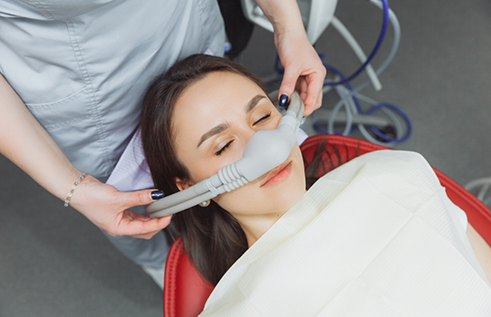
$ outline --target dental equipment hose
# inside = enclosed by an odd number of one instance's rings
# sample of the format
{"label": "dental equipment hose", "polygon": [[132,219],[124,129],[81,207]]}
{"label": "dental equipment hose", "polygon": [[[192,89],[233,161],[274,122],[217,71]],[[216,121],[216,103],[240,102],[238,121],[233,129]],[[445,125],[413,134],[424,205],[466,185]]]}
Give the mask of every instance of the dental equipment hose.
{"label": "dental equipment hose", "polygon": [[303,101],[295,91],[292,95],[289,108],[279,122],[277,129],[261,130],[255,133],[251,138],[245,148],[241,159],[222,168],[214,175],[186,189],[163,198],[147,206],[146,211],[150,213],[152,218],[164,217],[192,207],[204,201],[214,198],[220,194],[234,190],[256,179],[281,164],[288,158],[295,143],[300,125],[303,118],[304,108]]}
{"label": "dental equipment hose", "polygon": [[373,59],[377,53],[381,46],[386,34],[388,26],[389,18],[389,8],[387,0],[381,0],[383,9],[383,22],[380,34],[374,48],[364,63],[349,77],[336,82],[325,82],[324,85],[333,86],[344,84],[351,81],[364,71],[367,66]]}
{"label": "dental equipment hose", "polygon": [[[383,141],[382,143],[368,133],[365,127],[360,124],[356,126],[364,136],[368,140],[373,143],[386,146],[390,146],[396,143],[400,143],[406,141],[410,136],[412,132],[412,126],[409,118],[402,110],[394,105],[387,103],[377,103],[361,96],[359,93],[354,92],[349,82],[345,82],[346,89],[342,86],[336,86],[335,88],[341,99],[336,105],[328,121],[328,130],[324,129],[319,124],[314,124],[314,127],[318,132],[326,134],[335,134],[334,129],[334,120],[336,115],[344,104],[348,120],[342,134],[347,135],[354,131],[350,117],[355,113],[368,116],[372,115],[375,111],[380,110],[384,111],[394,123],[396,130],[396,138],[391,138],[385,135],[378,129],[374,126],[369,126],[370,131]],[[365,113],[362,109],[358,99],[362,98],[372,104],[372,108]],[[327,69],[335,74],[342,79],[344,78],[343,74],[335,68],[329,65],[324,65]],[[406,133],[403,135],[403,128],[394,114],[397,114],[404,122],[406,126]]]}
{"label": "dental equipment hose", "polygon": [[[394,105],[387,103],[378,103],[360,94],[359,91],[366,87],[374,78],[370,78],[354,89],[350,85],[350,80],[356,76],[351,75],[349,78],[345,78],[341,72],[329,65],[324,64],[327,70],[335,74],[340,79],[333,83],[329,81],[325,81],[324,86],[333,86],[341,99],[335,106],[329,119],[328,118],[327,131],[315,122],[314,127],[318,132],[328,134],[339,134],[348,135],[358,128],[365,138],[373,143],[387,146],[391,146],[406,141],[410,136],[412,132],[412,126],[408,117],[401,109]],[[378,50],[385,36],[387,25],[385,25],[385,21],[388,17],[393,28],[394,36],[392,47],[386,59],[376,71],[376,75],[380,75],[392,60],[397,50],[400,40],[400,26],[397,18],[393,11],[389,8],[386,0],[370,0],[371,3],[377,6],[384,11],[384,22],[378,41],[369,57],[355,74],[360,72],[369,65],[370,61]],[[368,128],[372,134],[368,132],[364,125],[360,124],[354,125],[352,119],[355,114],[365,116],[369,116],[379,110],[383,111],[393,123],[395,130],[395,138],[387,136],[377,127],[370,125]],[[344,105],[347,120],[343,133],[336,133],[334,130],[334,122],[336,115]],[[360,105],[359,99],[371,104],[372,108],[365,112]],[[404,133],[404,128],[399,119],[400,118],[404,123],[406,128]],[[348,35],[343,34],[344,38]],[[323,60],[322,54],[320,59]],[[345,88],[340,84],[344,84]]]}
{"label": "dental equipment hose", "polygon": [[[395,15],[390,9],[387,0],[370,0],[370,2],[380,7],[383,11],[383,24],[379,36],[375,45],[370,54],[359,68],[351,75],[347,78],[344,78],[338,81],[331,82],[327,81],[324,82],[324,86],[335,86],[345,84],[351,81],[360,75],[368,66],[378,52],[385,38],[386,32],[387,32],[389,19],[393,22],[394,19],[397,23],[393,23],[397,32],[399,29],[399,24]],[[332,22],[338,24],[336,28],[338,31],[345,30],[342,35],[346,38],[353,49],[359,49],[357,44],[344,26],[335,16]],[[274,66],[276,73],[281,75],[285,73],[277,53],[275,60]],[[399,43],[399,39],[400,31],[396,35],[396,39],[389,55],[389,64],[392,59]],[[382,67],[377,71],[377,75],[387,67],[388,63],[384,63],[383,68]]]}

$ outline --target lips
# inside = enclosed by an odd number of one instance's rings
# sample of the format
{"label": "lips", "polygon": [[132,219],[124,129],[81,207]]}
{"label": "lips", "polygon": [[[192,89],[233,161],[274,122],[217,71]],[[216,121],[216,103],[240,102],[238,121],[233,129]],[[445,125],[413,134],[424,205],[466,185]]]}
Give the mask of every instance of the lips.
{"label": "lips", "polygon": [[283,163],[268,173],[266,179],[261,183],[260,187],[262,187],[268,185],[272,185],[282,181],[288,177],[291,171],[291,168],[292,162],[290,159],[290,161]]}

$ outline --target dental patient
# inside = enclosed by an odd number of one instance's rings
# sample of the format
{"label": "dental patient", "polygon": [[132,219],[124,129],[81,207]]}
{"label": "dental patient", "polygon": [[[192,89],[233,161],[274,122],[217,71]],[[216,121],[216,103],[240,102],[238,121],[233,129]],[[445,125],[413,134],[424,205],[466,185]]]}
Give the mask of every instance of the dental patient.
{"label": "dental patient", "polygon": [[[235,190],[176,214],[172,223],[182,238],[187,254],[201,275],[215,287],[200,316],[491,316],[491,288],[486,276],[491,277],[491,250],[471,226],[461,220],[462,211],[449,200],[428,163],[417,153],[398,151],[376,151],[353,159],[320,178],[307,191],[303,160],[297,144],[284,163],[255,180]],[[260,81],[243,67],[221,58],[203,55],[193,55],[178,63],[154,81],[145,95],[141,126],[144,151],[155,185],[168,195],[189,187],[215,174],[221,168],[240,159],[250,137],[261,129],[276,129],[281,116],[269,99]]]}

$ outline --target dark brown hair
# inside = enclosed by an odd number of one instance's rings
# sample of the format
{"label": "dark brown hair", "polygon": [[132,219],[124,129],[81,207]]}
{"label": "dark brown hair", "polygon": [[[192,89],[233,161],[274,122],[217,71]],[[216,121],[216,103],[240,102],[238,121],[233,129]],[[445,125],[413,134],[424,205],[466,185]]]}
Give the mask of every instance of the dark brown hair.
{"label": "dark brown hair", "polygon": [[[155,79],[149,88],[144,98],[141,124],[143,149],[156,187],[164,191],[167,196],[178,191],[175,181],[177,177],[184,181],[189,179],[189,173],[185,166],[178,160],[175,154],[174,143],[175,137],[172,133],[172,120],[175,104],[185,89],[212,72],[229,72],[241,75],[251,80],[266,92],[260,80],[245,68],[231,61],[222,58],[198,54],[191,56],[174,65],[164,74]],[[196,207],[177,213],[172,223],[183,241],[186,253],[200,274],[213,285],[217,284],[220,279],[230,267],[248,248],[247,239],[240,225],[232,215],[212,201],[207,208]],[[341,154],[343,149],[328,145],[328,140],[324,139],[319,145],[312,159],[304,159],[308,188],[321,176],[350,159],[347,147]]]}
{"label": "dark brown hair", "polygon": [[[143,104],[143,110],[141,123],[143,148],[155,185],[167,195],[177,192],[176,179],[189,180],[188,169],[176,158],[174,144],[175,137],[172,133],[172,120],[175,104],[185,89],[212,72],[229,72],[241,75],[251,80],[266,92],[260,80],[249,71],[238,64],[222,58],[199,54],[189,57],[177,63],[153,82],[146,93]],[[212,201],[207,208],[194,207],[176,214],[172,223],[180,235],[188,256],[202,276],[214,286],[228,269],[248,248],[246,237],[240,225],[232,215]]]}

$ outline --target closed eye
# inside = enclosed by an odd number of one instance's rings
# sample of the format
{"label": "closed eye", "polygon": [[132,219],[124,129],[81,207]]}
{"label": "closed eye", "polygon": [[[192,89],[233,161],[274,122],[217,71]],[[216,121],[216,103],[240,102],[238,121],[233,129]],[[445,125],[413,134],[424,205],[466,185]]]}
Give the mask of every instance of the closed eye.
{"label": "closed eye", "polygon": [[255,122],[253,123],[253,127],[254,126],[262,121],[267,119],[271,116],[271,112],[261,118]]}
{"label": "closed eye", "polygon": [[[230,146],[233,141],[234,140],[231,140],[220,149],[216,152],[215,151],[215,155],[219,156]],[[268,113],[268,114],[260,118],[260,119],[253,123],[253,126],[265,120],[266,120],[271,117],[271,112]]]}
{"label": "closed eye", "polygon": [[220,155],[228,148],[233,141],[232,139],[231,141],[230,141],[226,144],[219,150],[214,154],[218,156]]}

